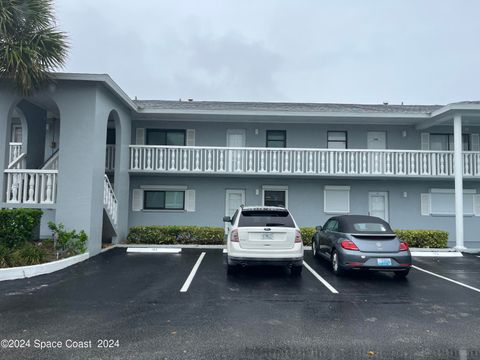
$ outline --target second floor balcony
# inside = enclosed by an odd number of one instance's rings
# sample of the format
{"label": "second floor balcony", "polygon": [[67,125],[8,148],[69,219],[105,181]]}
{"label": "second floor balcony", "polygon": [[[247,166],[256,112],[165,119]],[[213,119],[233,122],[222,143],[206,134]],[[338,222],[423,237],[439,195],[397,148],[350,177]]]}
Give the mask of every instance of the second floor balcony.
{"label": "second floor balcony", "polygon": [[[423,177],[454,178],[454,151],[392,150],[287,148],[250,148],[183,146],[162,146],[130,145],[130,173],[213,174],[242,175],[324,176],[379,177]],[[480,176],[480,152],[463,152],[463,168],[465,177],[471,177]]]}

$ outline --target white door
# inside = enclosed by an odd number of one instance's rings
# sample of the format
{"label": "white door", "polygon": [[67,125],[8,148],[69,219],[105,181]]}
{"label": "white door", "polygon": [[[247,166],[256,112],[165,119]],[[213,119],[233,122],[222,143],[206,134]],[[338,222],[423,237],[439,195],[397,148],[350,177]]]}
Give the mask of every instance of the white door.
{"label": "white door", "polygon": [[[243,129],[227,129],[227,147],[244,148],[246,144],[246,131]],[[227,168],[229,172],[236,171],[241,171],[244,158],[243,151],[239,150],[230,150],[227,157],[228,161],[228,165]]]}
{"label": "white door", "polygon": [[388,192],[369,192],[369,215],[372,216],[378,217],[388,222],[389,221],[388,206]]}
{"label": "white door", "polygon": [[[245,190],[241,189],[230,189],[226,190],[226,194],[225,215],[231,217],[232,217],[237,209],[242,205],[245,205]],[[231,226],[229,223],[225,223],[225,233],[229,233],[228,232]]]}
{"label": "white door", "polygon": [[386,132],[378,131],[369,131],[367,134],[367,148],[370,149],[386,149]]}

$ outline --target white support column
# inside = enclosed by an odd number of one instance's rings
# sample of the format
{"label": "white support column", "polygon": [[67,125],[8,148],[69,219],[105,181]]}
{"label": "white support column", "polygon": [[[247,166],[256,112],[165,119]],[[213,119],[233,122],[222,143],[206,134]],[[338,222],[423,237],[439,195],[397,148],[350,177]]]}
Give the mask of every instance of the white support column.
{"label": "white support column", "polygon": [[461,115],[454,115],[454,165],[455,187],[455,213],[456,235],[456,249],[465,249],[464,245],[463,198],[463,158],[462,153],[463,149],[462,138],[462,120]]}

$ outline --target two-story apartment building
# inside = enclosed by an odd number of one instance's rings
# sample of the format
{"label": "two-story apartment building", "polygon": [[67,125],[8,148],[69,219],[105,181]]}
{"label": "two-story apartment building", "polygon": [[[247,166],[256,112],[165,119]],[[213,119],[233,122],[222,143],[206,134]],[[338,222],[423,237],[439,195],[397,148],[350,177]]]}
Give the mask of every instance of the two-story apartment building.
{"label": "two-story apartment building", "polygon": [[0,84],[0,148],[6,152],[0,158],[0,169],[5,174],[0,181],[2,192],[0,207],[38,207],[45,210],[41,233],[46,234],[46,221],[51,220],[64,223],[67,227],[86,230],[90,237],[89,249],[92,254],[99,251],[102,239],[124,240],[130,226],[179,224],[224,226],[222,216],[231,214],[241,204],[286,206],[293,212],[300,226],[316,226],[335,214],[369,214],[385,218],[396,229],[443,229],[448,231],[451,246],[480,247],[478,232],[480,228],[480,102],[464,102],[447,105],[378,105],[303,103],[263,103],[131,100],[107,75],[73,74],[55,74],[56,81],[43,91],[23,99],[7,84]]}

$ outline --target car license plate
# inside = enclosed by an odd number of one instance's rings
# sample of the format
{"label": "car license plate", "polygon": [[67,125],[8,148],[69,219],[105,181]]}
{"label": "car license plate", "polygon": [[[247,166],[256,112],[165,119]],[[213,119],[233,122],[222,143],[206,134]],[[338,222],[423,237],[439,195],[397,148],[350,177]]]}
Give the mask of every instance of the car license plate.
{"label": "car license plate", "polygon": [[387,258],[379,258],[378,260],[377,258],[377,262],[378,266],[391,266],[392,264],[392,263],[391,259]]}
{"label": "car license plate", "polygon": [[273,234],[271,233],[263,233],[263,239],[266,240],[272,240],[273,238]]}

